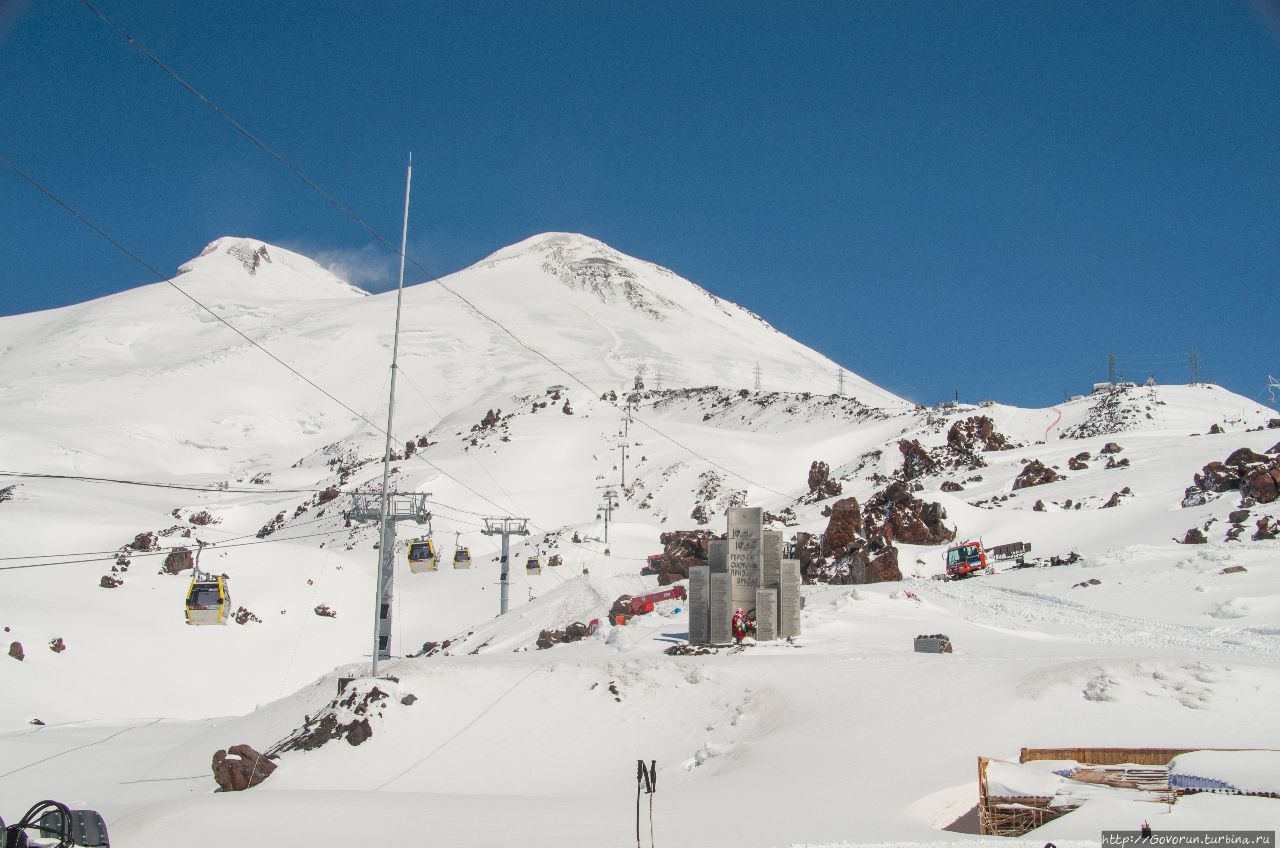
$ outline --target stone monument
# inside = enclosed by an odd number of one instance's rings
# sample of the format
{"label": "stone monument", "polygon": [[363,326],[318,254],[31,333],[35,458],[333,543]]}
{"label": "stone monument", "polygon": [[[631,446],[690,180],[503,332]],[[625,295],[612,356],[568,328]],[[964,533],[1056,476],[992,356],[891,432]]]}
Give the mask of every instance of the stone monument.
{"label": "stone monument", "polygon": [[689,640],[691,644],[728,644],[733,641],[732,618],[736,610],[754,611],[757,642],[799,636],[801,631],[800,564],[798,560],[782,559],[783,533],[763,530],[763,508],[734,507],[727,510],[727,538],[709,540],[708,565],[691,567],[689,571]]}

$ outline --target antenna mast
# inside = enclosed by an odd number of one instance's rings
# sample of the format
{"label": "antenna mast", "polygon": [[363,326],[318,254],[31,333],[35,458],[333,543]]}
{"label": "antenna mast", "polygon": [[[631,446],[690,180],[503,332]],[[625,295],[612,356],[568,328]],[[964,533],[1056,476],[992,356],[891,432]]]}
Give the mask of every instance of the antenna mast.
{"label": "antenna mast", "polygon": [[375,609],[371,675],[377,677],[379,654],[385,651],[389,659],[390,639],[390,614],[394,572],[394,523],[388,521],[389,485],[389,466],[393,442],[393,421],[396,378],[398,363],[398,346],[401,317],[412,168],[412,156],[410,152],[407,170],[395,322],[383,470],[380,513],[380,543],[378,565],[378,577],[375,588]]}

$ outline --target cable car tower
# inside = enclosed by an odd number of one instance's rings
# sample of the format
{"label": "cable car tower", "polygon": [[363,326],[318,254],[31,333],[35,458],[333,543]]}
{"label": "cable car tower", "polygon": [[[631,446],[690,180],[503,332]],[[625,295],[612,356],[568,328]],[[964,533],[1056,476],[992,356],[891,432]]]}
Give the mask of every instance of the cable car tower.
{"label": "cable car tower", "polygon": [[505,615],[508,610],[509,576],[509,540],[512,535],[526,536],[529,534],[527,529],[528,519],[507,517],[487,517],[483,519],[485,526],[481,533],[485,535],[501,535],[501,565],[500,580],[501,584],[500,603],[500,615]]}

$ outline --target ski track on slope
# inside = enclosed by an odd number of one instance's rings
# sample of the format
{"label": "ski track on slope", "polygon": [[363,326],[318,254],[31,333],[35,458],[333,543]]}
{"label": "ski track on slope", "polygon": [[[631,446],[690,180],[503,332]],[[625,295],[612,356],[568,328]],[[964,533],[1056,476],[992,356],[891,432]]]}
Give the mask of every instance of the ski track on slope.
{"label": "ski track on slope", "polygon": [[116,731],[103,738],[87,743],[80,744],[11,770],[0,774],[0,779],[6,778],[22,771],[77,751],[102,744],[131,731],[152,726],[163,720],[162,718],[157,718],[147,723],[139,725],[131,725]]}
{"label": "ski track on slope", "polygon": [[1180,650],[1280,660],[1280,639],[1250,631],[1218,629],[1208,630],[1101,611],[1073,601],[1023,590],[992,586],[985,582],[988,578],[974,578],[959,582],[919,581],[916,591],[950,608],[966,621],[987,626],[1005,626],[1018,622],[1030,627],[1053,626],[1070,627],[1074,636],[1099,644],[1155,649]]}

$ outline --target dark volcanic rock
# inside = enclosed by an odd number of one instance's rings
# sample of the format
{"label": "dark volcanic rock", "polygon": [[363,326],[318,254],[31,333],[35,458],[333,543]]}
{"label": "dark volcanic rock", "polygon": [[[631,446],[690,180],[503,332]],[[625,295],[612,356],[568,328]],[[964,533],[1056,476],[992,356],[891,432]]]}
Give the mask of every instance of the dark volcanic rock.
{"label": "dark volcanic rock", "polygon": [[25,659],[25,655],[23,647],[21,643],[17,641],[12,641],[9,647],[8,653],[10,657],[19,661],[23,661]]}
{"label": "dark volcanic rock", "polygon": [[916,545],[936,545],[955,539],[955,531],[945,527],[946,510],[936,502],[924,502],[914,497],[902,482],[895,482],[869,500],[864,511],[864,534],[869,539],[882,534],[888,541]]}
{"label": "dark volcanic rock", "polygon": [[1213,461],[1203,467],[1202,473],[1194,475],[1195,486],[1204,491],[1213,492],[1225,492],[1237,489],[1240,483],[1239,473],[1222,462]]}
{"label": "dark volcanic rock", "polygon": [[977,451],[986,452],[1006,450],[1014,447],[1005,436],[997,431],[993,420],[986,416],[974,416],[953,423],[947,434],[948,446],[960,452],[972,452]]}
{"label": "dark volcanic rock", "polygon": [[1224,462],[1227,465],[1238,470],[1255,465],[1265,465],[1270,462],[1269,457],[1255,452],[1248,448],[1239,448],[1228,456]]}
{"label": "dark volcanic rock", "polygon": [[659,585],[668,585],[688,577],[690,567],[699,564],[706,564],[708,555],[708,544],[713,535],[710,531],[689,530],[687,531],[672,531],[661,534],[660,541],[664,545],[662,559],[658,573]]}
{"label": "dark volcanic rock", "polygon": [[153,551],[159,548],[157,537],[154,532],[145,532],[136,535],[134,540],[126,547],[135,551],[146,552]]}
{"label": "dark volcanic rock", "polygon": [[1199,528],[1190,528],[1185,535],[1182,544],[1206,544],[1208,540]]}
{"label": "dark volcanic rock", "polygon": [[184,570],[192,569],[194,565],[194,559],[190,549],[184,547],[180,547],[172,550],[167,556],[164,562],[163,567],[164,572],[170,574],[177,574]]}
{"label": "dark volcanic rock", "polygon": [[864,569],[864,577],[861,583],[872,583],[902,581],[902,576],[898,562],[898,552],[896,547],[890,546],[869,562]]}
{"label": "dark volcanic rock", "polygon": [[212,762],[213,776],[218,785],[225,791],[242,791],[260,784],[277,769],[277,764],[248,745],[234,745],[228,749],[215,751]]}
{"label": "dark volcanic rock", "polygon": [[840,495],[842,491],[842,485],[839,481],[830,479],[830,470],[827,463],[815,460],[811,464],[808,475],[808,489],[813,501],[821,500]]}
{"label": "dark volcanic rock", "polygon": [[823,556],[839,556],[858,536],[862,532],[863,519],[857,498],[843,498],[831,505],[831,514],[823,538],[821,551]]}
{"label": "dark volcanic rock", "polygon": [[1064,478],[1051,468],[1046,466],[1038,460],[1031,460],[1015,478],[1012,489],[1016,490],[1034,486],[1042,485],[1060,480]]}
{"label": "dark volcanic rock", "polygon": [[1278,488],[1277,484],[1280,480],[1280,467],[1275,470],[1258,470],[1250,474],[1245,483],[1241,487],[1242,494],[1253,498],[1258,504],[1266,504],[1275,501],[1278,495]]}
{"label": "dark volcanic rock", "polygon": [[936,472],[938,468],[938,464],[929,454],[917,440],[904,440],[899,440],[898,447],[903,456],[902,476],[904,480],[912,480]]}

